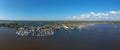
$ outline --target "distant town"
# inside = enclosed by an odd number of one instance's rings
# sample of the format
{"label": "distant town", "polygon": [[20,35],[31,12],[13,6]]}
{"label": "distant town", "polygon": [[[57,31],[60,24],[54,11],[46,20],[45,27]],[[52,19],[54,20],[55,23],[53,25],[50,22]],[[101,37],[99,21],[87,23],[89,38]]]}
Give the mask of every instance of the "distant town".
{"label": "distant town", "polygon": [[59,29],[64,28],[66,30],[71,30],[75,28],[84,29],[88,27],[88,26],[92,26],[98,24],[116,24],[120,22],[69,22],[71,21],[67,22],[69,21],[58,24],[53,25],[49,24],[47,24],[43,26],[29,26],[21,25],[17,23],[0,23],[0,27],[6,27],[16,29],[16,34],[22,36],[30,36],[28,35],[33,36],[49,36],[54,35],[54,30],[61,30]]}

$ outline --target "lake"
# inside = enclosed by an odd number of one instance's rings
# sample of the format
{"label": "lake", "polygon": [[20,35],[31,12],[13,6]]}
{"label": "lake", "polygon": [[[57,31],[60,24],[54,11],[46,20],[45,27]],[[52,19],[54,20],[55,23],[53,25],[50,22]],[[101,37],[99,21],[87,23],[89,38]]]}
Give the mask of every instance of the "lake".
{"label": "lake", "polygon": [[[84,29],[80,29],[76,28],[72,30],[68,31],[63,28],[59,30],[54,30],[54,32],[55,34],[51,36],[40,37],[36,36],[20,36],[16,35],[16,30],[11,28],[4,27],[0,27],[0,50],[120,50],[120,24],[95,24],[97,25],[90,26]],[[52,22],[18,22],[19,24],[28,25],[38,25],[53,24]]]}

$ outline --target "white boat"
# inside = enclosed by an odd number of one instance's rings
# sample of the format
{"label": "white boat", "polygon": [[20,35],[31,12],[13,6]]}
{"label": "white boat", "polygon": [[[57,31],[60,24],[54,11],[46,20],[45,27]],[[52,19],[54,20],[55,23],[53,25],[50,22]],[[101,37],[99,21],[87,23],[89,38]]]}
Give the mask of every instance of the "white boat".
{"label": "white boat", "polygon": [[61,25],[66,29],[70,29],[70,28],[63,24]]}

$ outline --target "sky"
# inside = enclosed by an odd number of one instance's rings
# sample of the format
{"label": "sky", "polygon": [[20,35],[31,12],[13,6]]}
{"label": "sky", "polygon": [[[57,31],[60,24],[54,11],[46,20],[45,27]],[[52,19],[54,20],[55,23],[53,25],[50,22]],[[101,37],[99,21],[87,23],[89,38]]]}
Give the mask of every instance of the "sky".
{"label": "sky", "polygon": [[87,21],[92,20],[103,20],[120,21],[120,0],[0,0],[0,20],[89,20]]}

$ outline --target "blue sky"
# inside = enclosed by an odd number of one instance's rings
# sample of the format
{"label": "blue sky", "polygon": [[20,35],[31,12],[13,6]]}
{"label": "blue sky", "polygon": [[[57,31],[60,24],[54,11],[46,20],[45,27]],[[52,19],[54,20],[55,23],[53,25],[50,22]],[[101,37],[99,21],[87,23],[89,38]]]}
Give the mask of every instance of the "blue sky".
{"label": "blue sky", "polygon": [[120,0],[0,0],[0,20],[120,20]]}

